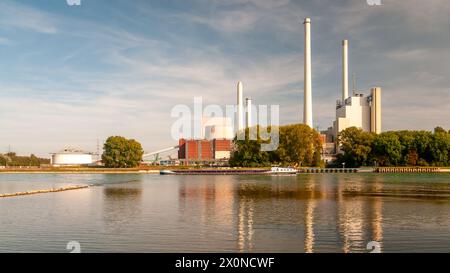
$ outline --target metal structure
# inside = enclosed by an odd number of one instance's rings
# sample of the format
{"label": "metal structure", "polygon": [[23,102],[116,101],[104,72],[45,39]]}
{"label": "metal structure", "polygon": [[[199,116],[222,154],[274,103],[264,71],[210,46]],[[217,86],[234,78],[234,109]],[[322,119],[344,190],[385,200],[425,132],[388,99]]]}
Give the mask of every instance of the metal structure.
{"label": "metal structure", "polygon": [[[173,146],[163,149],[153,152],[147,153],[143,155],[143,161],[145,162],[156,163],[161,159],[160,154],[172,151],[179,149],[179,146],[177,145],[175,146]],[[154,157],[153,160],[146,160],[147,157],[147,159],[152,157],[152,156]],[[169,159],[171,159],[172,161],[172,159],[169,155]]]}

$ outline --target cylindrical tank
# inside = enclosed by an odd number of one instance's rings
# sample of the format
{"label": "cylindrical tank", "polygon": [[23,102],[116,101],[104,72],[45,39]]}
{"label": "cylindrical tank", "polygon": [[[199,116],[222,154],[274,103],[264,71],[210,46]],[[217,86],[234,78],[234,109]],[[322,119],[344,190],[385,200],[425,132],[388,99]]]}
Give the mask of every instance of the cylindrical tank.
{"label": "cylindrical tank", "polygon": [[63,165],[88,165],[93,163],[93,157],[92,153],[85,152],[80,150],[70,149],[65,149],[61,151],[53,154],[52,155],[52,165],[58,166]]}

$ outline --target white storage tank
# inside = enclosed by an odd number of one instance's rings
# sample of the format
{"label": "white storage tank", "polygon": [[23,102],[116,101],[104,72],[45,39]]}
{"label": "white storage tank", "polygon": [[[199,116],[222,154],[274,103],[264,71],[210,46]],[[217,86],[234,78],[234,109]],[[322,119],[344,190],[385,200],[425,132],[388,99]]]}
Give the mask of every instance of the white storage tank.
{"label": "white storage tank", "polygon": [[93,154],[88,152],[85,152],[81,150],[69,148],[66,148],[61,151],[56,153],[53,153],[51,159],[51,164],[54,166],[70,166],[85,165],[89,165],[93,163]]}

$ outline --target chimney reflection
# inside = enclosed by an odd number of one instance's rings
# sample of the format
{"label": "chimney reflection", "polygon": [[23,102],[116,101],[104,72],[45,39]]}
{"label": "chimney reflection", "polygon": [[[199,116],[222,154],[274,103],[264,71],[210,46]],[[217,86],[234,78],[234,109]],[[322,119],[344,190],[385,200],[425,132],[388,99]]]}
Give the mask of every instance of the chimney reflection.
{"label": "chimney reflection", "polygon": [[[380,196],[378,196],[373,198],[372,207],[372,233],[373,241],[379,242],[380,244],[381,251],[382,251],[383,231],[382,224],[383,220],[382,211],[383,207],[382,204],[382,200]],[[381,193],[383,189],[383,184],[379,176],[378,176],[374,178],[373,186],[373,190],[374,192]]]}
{"label": "chimney reflection", "polygon": [[367,252],[366,246],[371,241],[382,243],[383,236],[382,221],[382,201],[381,197],[373,197],[374,194],[379,194],[382,190],[382,184],[376,177],[366,180],[345,180],[345,176],[339,176],[337,201],[338,207],[340,233],[343,240],[343,244],[342,249],[344,253],[355,251]]}
{"label": "chimney reflection", "polygon": [[254,200],[245,197],[241,197],[238,204],[239,208],[238,221],[238,244],[239,252],[250,251],[253,249],[253,237],[254,233],[253,224],[254,204]]}
{"label": "chimney reflection", "polygon": [[206,181],[198,181],[198,177],[184,177],[179,177],[180,181],[179,196],[179,209],[182,213],[181,216],[192,217],[194,216],[191,214],[185,214],[186,210],[199,212],[199,219],[203,222],[210,222],[212,221],[221,228],[232,228],[233,217],[234,187],[227,176],[210,176]]}
{"label": "chimney reflection", "polygon": [[[335,252],[368,252],[366,246],[371,241],[382,243],[383,237],[383,201],[382,197],[373,197],[383,191],[383,183],[375,176],[358,176],[351,174],[307,174],[289,178],[283,177],[247,177],[213,176],[201,181],[196,177],[180,177],[179,196],[179,209],[182,220],[194,224],[206,225],[229,235],[232,241],[230,246],[240,252],[266,250],[272,242],[264,240],[264,236],[274,236],[271,240],[276,240],[283,250],[302,251],[309,253],[320,251]],[[303,233],[282,233],[286,231],[273,228],[280,224],[290,230],[295,229]],[[255,233],[257,227],[263,228]]]}
{"label": "chimney reflection", "polygon": [[305,236],[304,251],[307,253],[313,253],[314,249],[314,236],[315,238],[314,229],[314,212],[316,204],[316,195],[315,197],[316,186],[311,176],[308,175],[308,179],[306,183],[307,192],[308,196],[305,202]]}

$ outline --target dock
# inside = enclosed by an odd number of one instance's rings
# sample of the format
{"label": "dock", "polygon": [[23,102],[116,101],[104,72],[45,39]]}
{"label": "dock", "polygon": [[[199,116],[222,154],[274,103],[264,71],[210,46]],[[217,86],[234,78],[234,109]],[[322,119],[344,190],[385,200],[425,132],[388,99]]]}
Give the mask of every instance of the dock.
{"label": "dock", "polygon": [[436,167],[377,167],[379,168],[374,168],[374,172],[377,173],[435,173],[442,172],[440,168]]}
{"label": "dock", "polygon": [[355,168],[302,168],[298,170],[298,173],[354,173],[359,172],[359,169]]}

